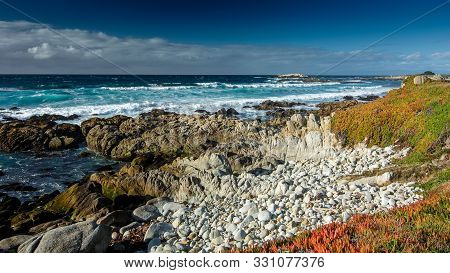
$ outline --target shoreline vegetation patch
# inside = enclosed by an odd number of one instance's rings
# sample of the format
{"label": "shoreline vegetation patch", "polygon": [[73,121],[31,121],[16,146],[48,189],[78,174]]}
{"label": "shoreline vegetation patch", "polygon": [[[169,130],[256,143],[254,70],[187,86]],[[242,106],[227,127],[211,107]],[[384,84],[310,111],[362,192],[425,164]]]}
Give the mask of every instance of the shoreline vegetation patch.
{"label": "shoreline vegetation patch", "polygon": [[384,97],[367,104],[363,104],[341,111],[337,111],[332,121],[332,130],[348,145],[353,145],[358,143],[365,142],[370,146],[374,145],[387,146],[395,144],[407,147],[412,147],[412,152],[401,162],[406,163],[421,163],[439,156],[449,150],[445,143],[449,137],[450,111],[450,83],[439,81],[429,81],[420,85],[415,85],[412,77],[408,77],[403,88],[392,90]]}

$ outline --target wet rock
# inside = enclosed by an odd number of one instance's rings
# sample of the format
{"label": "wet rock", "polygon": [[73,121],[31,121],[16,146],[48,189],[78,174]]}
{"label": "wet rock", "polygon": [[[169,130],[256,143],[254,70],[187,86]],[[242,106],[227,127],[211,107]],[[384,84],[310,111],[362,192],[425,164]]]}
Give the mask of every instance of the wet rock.
{"label": "wet rock", "polygon": [[202,109],[197,110],[193,111],[196,113],[205,114],[210,114],[210,112],[207,112],[209,111]]}
{"label": "wet rock", "polygon": [[0,124],[0,138],[3,140],[0,143],[0,151],[6,152],[25,151],[32,150],[36,151],[57,150],[77,147],[83,140],[80,127],[78,125],[70,124],[56,124],[53,120],[37,119],[30,119],[22,121],[20,120],[3,123]]}
{"label": "wet rock", "polygon": [[254,109],[259,110],[274,110],[280,108],[290,108],[292,107],[306,105],[305,103],[297,102],[282,101],[278,101],[266,100],[255,106],[253,106]]}
{"label": "wet rock", "polygon": [[0,168],[0,177],[5,175],[6,173],[2,170]]}
{"label": "wet rock", "polygon": [[78,156],[81,158],[85,158],[90,157],[94,154],[88,151],[82,151]]}
{"label": "wet rock", "polygon": [[111,240],[111,228],[104,225],[98,225],[93,221],[87,221],[51,230],[43,234],[37,235],[20,245],[17,252],[24,253],[40,252],[43,253],[68,253],[91,252],[104,252],[107,248]]}
{"label": "wet rock", "polygon": [[223,108],[219,110],[214,114],[219,115],[220,115],[228,117],[232,117],[240,114],[233,108],[231,108],[227,109]]}
{"label": "wet rock", "polygon": [[54,114],[44,114],[38,116],[36,115],[29,118],[29,120],[34,121],[40,122],[53,121],[65,121],[74,120],[80,118],[80,116],[75,114],[69,116],[65,116]]}

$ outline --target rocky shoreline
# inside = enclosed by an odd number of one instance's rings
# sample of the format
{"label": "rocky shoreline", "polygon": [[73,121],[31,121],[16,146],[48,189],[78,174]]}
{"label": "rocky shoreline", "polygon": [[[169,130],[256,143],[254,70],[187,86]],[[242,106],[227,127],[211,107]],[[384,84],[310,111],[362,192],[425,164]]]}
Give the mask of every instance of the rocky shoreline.
{"label": "rocky shoreline", "polygon": [[[362,102],[350,99],[345,101],[318,105],[319,109],[310,111],[292,109],[299,104],[287,102],[264,102],[254,108],[277,112],[265,121],[236,119],[237,112],[230,109],[211,114],[205,113],[186,115],[156,110],[135,117],[117,116],[110,118],[91,118],[78,125],[54,122],[62,117],[32,118],[25,121],[11,121],[0,124],[0,136],[4,140],[0,146],[0,151],[11,152],[27,150],[42,151],[69,149],[84,145],[97,154],[122,162],[122,168],[99,170],[72,184],[65,192],[49,194],[21,204],[19,200],[6,196],[0,197],[0,250],[10,252],[222,252],[261,244],[266,241],[291,237],[303,230],[310,230],[329,223],[346,221],[354,214],[370,214],[414,203],[422,198],[420,191],[413,183],[396,183],[389,171],[382,172],[396,159],[405,156],[408,150],[397,147],[345,147],[342,139],[331,131],[331,119],[333,112],[357,105]],[[357,178],[369,171],[380,171],[379,175]]]}

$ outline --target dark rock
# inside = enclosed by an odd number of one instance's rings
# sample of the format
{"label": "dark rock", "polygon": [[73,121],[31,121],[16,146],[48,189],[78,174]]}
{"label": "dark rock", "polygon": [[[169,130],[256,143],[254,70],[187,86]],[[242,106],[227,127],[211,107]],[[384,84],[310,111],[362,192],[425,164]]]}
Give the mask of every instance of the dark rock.
{"label": "dark rock", "polygon": [[46,204],[56,197],[56,196],[61,193],[57,190],[54,191],[50,193],[46,193],[36,197],[33,200],[33,204],[36,206],[41,206]]}
{"label": "dark rock", "polygon": [[363,97],[365,96],[360,96],[356,97],[359,99],[357,100],[368,102],[373,101],[379,98],[379,96],[373,95],[366,95],[368,96]]}
{"label": "dark rock", "polygon": [[29,185],[25,185],[21,183],[16,183],[18,182],[4,185],[0,185],[0,190],[9,191],[27,192],[28,191],[34,191],[38,190],[34,187]]}
{"label": "dark rock", "polygon": [[115,169],[116,168],[116,164],[111,164],[107,165],[101,166],[95,169],[96,172],[111,171]]}
{"label": "dark rock", "polygon": [[228,110],[227,108],[226,115],[227,116],[229,117],[239,115],[239,113],[233,108],[229,108]]}
{"label": "dark rock", "polygon": [[0,215],[0,239],[8,238],[14,234],[14,231],[10,228],[10,224],[6,220],[2,220],[2,218]]}
{"label": "dark rock", "polygon": [[254,109],[259,110],[274,110],[280,108],[290,108],[292,107],[306,105],[305,103],[296,102],[280,101],[275,101],[268,100],[261,102],[259,105],[253,106]]}
{"label": "dark rock", "polygon": [[12,107],[8,110],[14,111],[18,111],[19,109],[19,107]]}
{"label": "dark rock", "polygon": [[118,226],[122,226],[130,222],[131,217],[129,212],[124,210],[117,210],[108,214],[97,220],[97,224],[99,224],[111,226],[113,225]]}
{"label": "dark rock", "polygon": [[118,210],[123,209],[121,210],[128,209],[133,209],[141,205],[145,204],[148,198],[144,196],[134,195],[128,195],[124,194],[118,196],[114,199],[113,208],[113,209]]}
{"label": "dark rock", "polygon": [[28,119],[31,121],[37,122],[56,121],[65,121],[78,119],[80,116],[75,114],[68,116],[57,115],[51,114],[46,114],[42,115],[39,115],[33,116]]}
{"label": "dark rock", "polygon": [[0,170],[0,177],[5,175],[6,173],[4,171]]}
{"label": "dark rock", "polygon": [[206,114],[210,114],[210,112],[206,110],[200,109],[198,110],[193,111],[196,113]]}
{"label": "dark rock", "polygon": [[352,96],[344,96],[343,99],[346,100],[352,100],[355,98]]}
{"label": "dark rock", "polygon": [[18,120],[0,124],[0,138],[3,140],[0,143],[0,151],[6,152],[25,151],[32,150],[36,151],[55,150],[71,148],[78,146],[83,140],[80,127],[78,125],[70,124],[57,124],[52,120],[33,119],[22,121]]}
{"label": "dark rock", "polygon": [[7,211],[15,211],[21,204],[20,200],[17,198],[15,197],[5,196],[0,199],[0,211],[6,210]]}
{"label": "dark rock", "polygon": [[78,156],[81,158],[85,158],[90,157],[93,155],[91,152],[87,151],[82,151]]}
{"label": "dark rock", "polygon": [[219,115],[220,115],[228,117],[232,117],[240,114],[233,108],[231,108],[227,109],[223,108],[219,110],[214,114]]}

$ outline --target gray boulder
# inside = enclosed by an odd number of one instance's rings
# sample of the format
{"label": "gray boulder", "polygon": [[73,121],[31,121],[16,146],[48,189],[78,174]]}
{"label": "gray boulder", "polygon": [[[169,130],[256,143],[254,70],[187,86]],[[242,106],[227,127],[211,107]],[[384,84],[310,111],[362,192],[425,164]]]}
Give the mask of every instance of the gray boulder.
{"label": "gray boulder", "polygon": [[6,238],[0,241],[0,251],[7,251],[12,250],[16,248],[23,243],[33,237],[33,235],[17,235],[12,237]]}
{"label": "gray boulder", "polygon": [[132,214],[134,219],[138,221],[145,222],[156,218],[161,215],[157,207],[152,205],[145,205],[135,209]]}
{"label": "gray boulder", "polygon": [[96,224],[95,221],[86,221],[54,229],[33,237],[28,240],[19,246],[18,252],[23,253],[57,253],[104,252],[107,248],[110,242],[112,232],[110,227]]}
{"label": "gray boulder", "polygon": [[164,234],[166,232],[173,232],[173,230],[174,230],[172,225],[168,223],[160,222],[162,223],[156,223],[151,225],[146,232],[145,236],[144,237],[144,242],[148,242],[154,238],[158,238]]}

